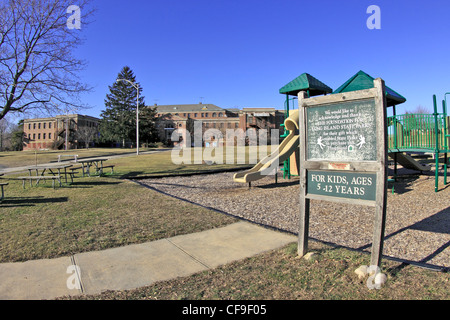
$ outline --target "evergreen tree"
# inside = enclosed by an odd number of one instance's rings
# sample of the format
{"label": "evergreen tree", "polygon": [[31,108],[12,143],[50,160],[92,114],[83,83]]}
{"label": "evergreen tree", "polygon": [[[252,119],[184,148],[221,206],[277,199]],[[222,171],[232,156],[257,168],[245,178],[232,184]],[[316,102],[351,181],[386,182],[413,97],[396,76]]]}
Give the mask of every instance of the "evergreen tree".
{"label": "evergreen tree", "polygon": [[11,139],[11,149],[14,151],[21,151],[23,150],[25,137],[24,132],[24,120],[20,120],[17,126],[13,129]]}
{"label": "evergreen tree", "polygon": [[[106,95],[105,104],[106,109],[101,114],[101,120],[99,126],[100,137],[103,142],[121,142],[123,147],[129,141],[136,141],[136,107],[137,89],[129,81],[130,81],[139,87],[139,131],[140,141],[146,141],[153,142],[156,135],[154,134],[155,128],[154,122],[156,112],[154,108],[147,107],[145,104],[145,99],[142,95],[142,87],[136,82],[136,78],[132,70],[126,65],[119,74],[116,81],[112,86],[109,86],[110,93]],[[125,79],[126,81],[117,81],[119,79]]]}
{"label": "evergreen tree", "polygon": [[[139,106],[139,136],[141,143],[145,143],[148,146],[150,143],[158,141],[158,136],[155,123],[156,119],[156,113],[157,115],[156,107],[144,106]],[[134,134],[135,137],[135,131]]]}

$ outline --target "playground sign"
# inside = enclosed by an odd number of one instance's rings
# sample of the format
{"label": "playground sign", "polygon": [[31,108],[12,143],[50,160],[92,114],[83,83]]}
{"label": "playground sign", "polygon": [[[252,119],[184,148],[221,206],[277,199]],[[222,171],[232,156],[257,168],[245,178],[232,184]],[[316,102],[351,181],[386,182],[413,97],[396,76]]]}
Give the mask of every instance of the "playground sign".
{"label": "playground sign", "polygon": [[376,184],[376,174],[330,171],[316,171],[308,170],[307,175],[307,194],[319,195],[353,199],[360,199],[372,201],[376,201],[376,192],[375,188]]}
{"label": "playground sign", "polygon": [[375,101],[371,99],[369,100],[345,102],[341,103],[338,108],[332,105],[325,105],[318,107],[307,109],[307,134],[308,138],[307,145],[307,161],[325,159],[339,161],[343,161],[347,160],[352,161],[376,161],[376,136]]}
{"label": "playground sign", "polygon": [[373,235],[371,265],[380,266],[383,246],[386,210],[387,170],[386,110],[387,106],[384,81],[380,79],[374,79],[374,88],[330,95],[306,98],[306,92],[299,92],[300,162],[300,205],[299,256],[307,254],[309,223],[310,199],[371,206],[375,208],[374,231]]}

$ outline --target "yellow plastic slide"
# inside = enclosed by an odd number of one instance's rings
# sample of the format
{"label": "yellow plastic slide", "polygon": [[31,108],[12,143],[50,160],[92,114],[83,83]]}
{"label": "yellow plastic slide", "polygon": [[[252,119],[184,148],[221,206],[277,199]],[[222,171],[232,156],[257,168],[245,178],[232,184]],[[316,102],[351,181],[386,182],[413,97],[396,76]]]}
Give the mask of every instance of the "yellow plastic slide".
{"label": "yellow plastic slide", "polygon": [[261,179],[268,175],[273,174],[275,170],[278,170],[278,166],[289,158],[299,147],[299,137],[298,133],[299,127],[298,128],[299,117],[298,110],[295,110],[285,122],[285,127],[290,133],[273,153],[263,159],[251,169],[246,171],[235,174],[233,178],[235,182],[247,183]]}

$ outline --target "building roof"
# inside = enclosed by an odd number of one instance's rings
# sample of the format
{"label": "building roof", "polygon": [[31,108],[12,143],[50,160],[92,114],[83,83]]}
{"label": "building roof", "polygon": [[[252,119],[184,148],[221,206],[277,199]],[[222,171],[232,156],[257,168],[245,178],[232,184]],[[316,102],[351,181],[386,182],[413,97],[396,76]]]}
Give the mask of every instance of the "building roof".
{"label": "building roof", "polygon": [[221,111],[225,112],[225,110],[213,104],[183,104],[181,105],[158,105],[156,106],[158,114],[159,113],[167,113],[188,112],[192,112],[213,111]]}
{"label": "building roof", "polygon": [[234,113],[238,113],[242,110],[238,108],[228,108],[224,110],[226,110],[226,111]]}
{"label": "building roof", "polygon": [[166,115],[159,118],[159,120],[164,121],[187,121],[187,119],[188,118],[179,116],[172,114],[168,115]]}
{"label": "building roof", "polygon": [[307,73],[303,73],[298,77],[293,80],[284,86],[279,90],[280,94],[286,94],[290,95],[297,96],[300,91],[305,91],[309,90],[309,96],[321,95],[327,93],[331,93],[333,90],[328,86],[314,77]]}
{"label": "building roof", "polygon": [[[340,93],[359,90],[374,88],[373,80],[375,79],[363,71],[360,71],[354,75],[341,86],[332,93]],[[397,92],[386,86],[386,97],[388,106],[397,105],[406,102],[406,98],[399,94]]]}
{"label": "building roof", "polygon": [[274,112],[277,110],[274,108],[243,108],[242,111],[247,112],[259,112],[257,111],[264,112]]}
{"label": "building roof", "polygon": [[62,119],[69,118],[73,119],[74,118],[80,118],[94,120],[96,120],[97,121],[101,119],[92,116],[77,114],[71,114],[67,115],[58,115],[53,117],[39,118],[24,119],[24,122],[31,122],[54,121],[58,119]]}

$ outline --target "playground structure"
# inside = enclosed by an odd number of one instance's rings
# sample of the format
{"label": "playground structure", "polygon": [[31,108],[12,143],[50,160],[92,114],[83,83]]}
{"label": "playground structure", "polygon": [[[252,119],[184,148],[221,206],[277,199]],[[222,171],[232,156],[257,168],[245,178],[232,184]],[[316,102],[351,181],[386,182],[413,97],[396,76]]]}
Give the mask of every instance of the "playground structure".
{"label": "playground structure", "polygon": [[394,115],[388,118],[388,144],[389,156],[394,159],[395,166],[394,173],[394,180],[397,176],[397,162],[406,168],[422,171],[427,171],[431,170],[431,166],[418,164],[417,162],[409,161],[405,161],[405,157],[412,153],[432,153],[435,161],[435,191],[439,190],[439,162],[441,154],[443,154],[443,165],[444,185],[447,184],[448,154],[449,150],[449,141],[450,135],[448,134],[449,122],[449,118],[446,111],[446,101],[442,100],[442,113],[438,113],[437,100],[434,94],[433,99],[434,114],[410,114],[396,115],[395,107],[393,111]]}
{"label": "playground structure", "polygon": [[332,89],[307,73],[304,73],[280,89],[280,93],[286,95],[285,110],[285,123],[281,126],[284,131],[280,138],[284,139],[279,147],[270,155],[263,159],[251,169],[234,175],[234,181],[244,183],[249,183],[249,187],[252,181],[258,180],[274,172],[274,169],[278,170],[278,165],[283,163],[283,178],[289,178],[293,175],[298,174],[299,166],[299,144],[298,110],[294,110],[290,113],[290,100],[293,100],[289,96],[296,98],[300,91],[305,91],[308,97],[323,94],[331,93]]}
{"label": "playground structure", "polygon": [[[439,178],[439,165],[440,155],[443,154],[444,185],[447,184],[448,157],[450,136],[448,132],[450,121],[446,111],[446,100],[442,100],[442,113],[438,113],[436,94],[433,96],[434,114],[410,114],[396,115],[396,106],[406,102],[406,98],[386,86],[386,97],[387,107],[392,107],[393,115],[387,117],[388,156],[394,160],[394,175],[389,181],[396,182],[398,176],[397,163],[406,168],[421,171],[431,171],[431,166],[422,164],[410,155],[417,153],[430,153],[434,155],[435,163],[435,191],[438,192]],[[374,78],[360,70],[335,91],[309,74],[304,73],[280,89],[280,93],[286,95],[285,108],[285,123],[281,126],[284,131],[281,137],[283,141],[274,153],[263,159],[254,168],[234,175],[234,181],[244,183],[250,183],[264,177],[273,172],[275,163],[283,164],[283,178],[290,179],[292,175],[298,175],[299,169],[298,110],[290,110],[290,101],[296,99],[300,91],[304,91],[307,98],[314,96],[348,92],[373,88],[373,82]]]}
{"label": "playground structure", "polygon": [[[278,92],[286,96],[286,100],[284,104],[285,116],[286,121],[290,116],[290,101],[297,99],[298,93],[302,91],[306,92],[308,98],[313,96],[330,94],[333,90],[328,86],[314,77],[307,73],[304,73],[284,86]],[[298,150],[295,151],[298,151],[294,154],[283,163],[283,178],[287,178],[290,179],[292,175],[298,175],[299,170],[298,163],[299,163]],[[279,138],[284,138],[288,136],[289,132],[289,128],[285,124],[281,126],[285,133]],[[294,96],[291,99],[290,96]]]}
{"label": "playground structure", "polygon": [[277,172],[280,163],[287,161],[290,156],[296,152],[298,152],[299,145],[298,122],[299,115],[298,114],[298,109],[291,114],[291,116],[285,121],[284,125],[289,133],[284,139],[283,141],[275,151],[268,156],[264,158],[255,166],[252,169],[242,172],[234,174],[234,181],[251,184],[252,181],[258,180],[273,173]]}

